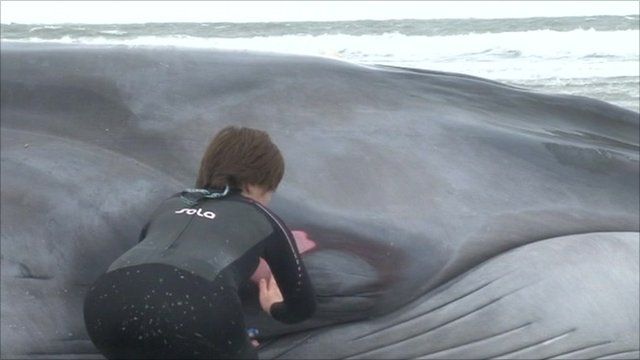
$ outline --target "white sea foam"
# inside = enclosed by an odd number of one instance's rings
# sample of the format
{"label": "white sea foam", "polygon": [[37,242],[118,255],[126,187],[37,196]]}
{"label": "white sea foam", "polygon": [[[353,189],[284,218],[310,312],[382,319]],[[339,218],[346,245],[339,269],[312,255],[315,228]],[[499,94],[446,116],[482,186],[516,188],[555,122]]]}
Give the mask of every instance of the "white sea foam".
{"label": "white sea foam", "polygon": [[164,37],[144,36],[128,39],[118,39],[103,37],[72,38],[68,37],[52,40],[33,38],[29,41],[93,44],[121,44],[131,46],[171,46],[261,51],[331,57],[363,64],[381,64],[465,73],[495,79],[531,79],[564,77],[573,78],[639,76],[640,34],[638,30],[611,31],[597,31],[590,29],[564,32],[546,30],[442,36],[409,36],[397,33],[387,33],[380,35],[323,35],[319,36],[303,35],[291,35],[267,37],[235,38],[204,38],[176,35]]}
{"label": "white sea foam", "polygon": [[116,30],[104,30],[99,32],[102,34],[113,35],[124,35],[128,33],[126,31]]}
{"label": "white sea foam", "polygon": [[[16,41],[138,46],[172,46],[193,48],[258,51],[328,57],[365,65],[378,64],[435,70],[468,74],[505,82],[527,84],[545,84],[554,91],[566,91],[570,93],[583,94],[583,89],[588,87],[593,94],[603,99],[602,90],[607,88],[621,100],[607,99],[637,111],[638,81],[640,74],[640,30],[597,31],[592,29],[577,29],[568,31],[543,30],[436,36],[418,35],[407,35],[394,32],[377,35],[348,35],[344,34],[259,36],[234,38],[230,37],[197,37],[184,35],[123,37],[112,35],[127,35],[123,30],[101,30],[103,36],[77,37],[66,36],[54,39],[29,38]],[[575,86],[582,81],[574,79],[586,79],[583,87]],[[600,79],[609,79],[606,85]]]}
{"label": "white sea foam", "polygon": [[29,32],[33,32],[35,31],[48,29],[51,30],[60,29],[63,27],[61,26],[45,25],[47,26],[40,26],[29,29]]}

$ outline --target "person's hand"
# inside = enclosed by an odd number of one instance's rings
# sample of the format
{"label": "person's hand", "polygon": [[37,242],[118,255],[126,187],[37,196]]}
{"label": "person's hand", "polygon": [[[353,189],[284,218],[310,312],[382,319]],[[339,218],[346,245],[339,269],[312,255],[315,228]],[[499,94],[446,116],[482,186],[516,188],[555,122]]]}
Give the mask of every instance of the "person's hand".
{"label": "person's hand", "polygon": [[282,302],[283,298],[279,288],[273,276],[272,276],[267,280],[261,277],[259,284],[259,292],[260,304],[263,310],[269,314],[270,314],[270,309],[273,304],[278,302]]}
{"label": "person's hand", "polygon": [[252,276],[251,277],[251,281],[252,281],[257,285],[259,286],[260,280],[260,279],[265,278],[263,279],[268,279],[273,276],[272,275],[269,265],[266,262],[261,256],[259,259],[259,264],[256,270]]}

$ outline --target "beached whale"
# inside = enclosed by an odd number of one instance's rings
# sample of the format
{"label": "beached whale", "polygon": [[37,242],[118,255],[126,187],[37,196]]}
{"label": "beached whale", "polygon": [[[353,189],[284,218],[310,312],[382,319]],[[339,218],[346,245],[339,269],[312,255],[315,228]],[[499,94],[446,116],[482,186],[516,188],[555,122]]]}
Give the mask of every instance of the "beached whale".
{"label": "beached whale", "polygon": [[295,230],[303,232],[316,244],[303,258],[319,295],[316,317],[297,325],[280,325],[259,312],[253,286],[244,287],[248,323],[261,331],[261,358],[472,358],[501,357],[512,358],[575,357],[635,358],[639,357],[639,114],[590,98],[540,93],[466,75],[382,66],[361,66],[331,59],[273,54],[166,48],[3,43],[1,57],[1,313],[2,357],[61,358],[101,358],[87,337],[82,319],[82,299],[87,288],[115,259],[135,243],[140,229],[158,203],[175,192],[193,186],[201,155],[212,135],[226,125],[243,125],[267,130],[283,152],[288,169],[271,206]]}

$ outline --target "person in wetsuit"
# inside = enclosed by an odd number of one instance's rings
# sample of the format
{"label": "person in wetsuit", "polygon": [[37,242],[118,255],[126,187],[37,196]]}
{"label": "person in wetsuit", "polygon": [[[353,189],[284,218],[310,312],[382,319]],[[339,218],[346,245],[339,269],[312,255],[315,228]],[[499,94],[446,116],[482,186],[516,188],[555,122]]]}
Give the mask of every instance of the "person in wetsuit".
{"label": "person in wetsuit", "polygon": [[267,262],[273,275],[269,280],[261,279],[259,286],[260,305],[276,320],[286,323],[300,322],[312,316],[315,310],[315,294],[290,230],[266,205],[283,177],[284,163],[281,153],[265,132],[248,128],[227,127],[218,133],[210,143],[203,157],[195,189],[188,189],[165,200],[154,212],[140,234],[139,243],[121,256],[95,282],[85,297],[84,318],[89,336],[100,352],[108,358],[164,359],[193,358],[257,358],[257,353],[247,334],[238,289],[255,271],[261,257]]}

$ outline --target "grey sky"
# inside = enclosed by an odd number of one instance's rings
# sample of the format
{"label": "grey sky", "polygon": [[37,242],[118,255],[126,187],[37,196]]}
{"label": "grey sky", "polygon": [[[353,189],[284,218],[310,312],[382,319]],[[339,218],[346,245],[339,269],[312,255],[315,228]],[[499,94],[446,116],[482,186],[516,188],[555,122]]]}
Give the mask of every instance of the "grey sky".
{"label": "grey sky", "polygon": [[373,19],[377,20],[392,19],[475,18],[507,18],[604,15],[631,15],[640,13],[640,2],[636,1],[211,1],[66,1],[1,1],[0,22],[5,23],[134,23],[157,22],[247,22],[270,21],[319,21]]}

